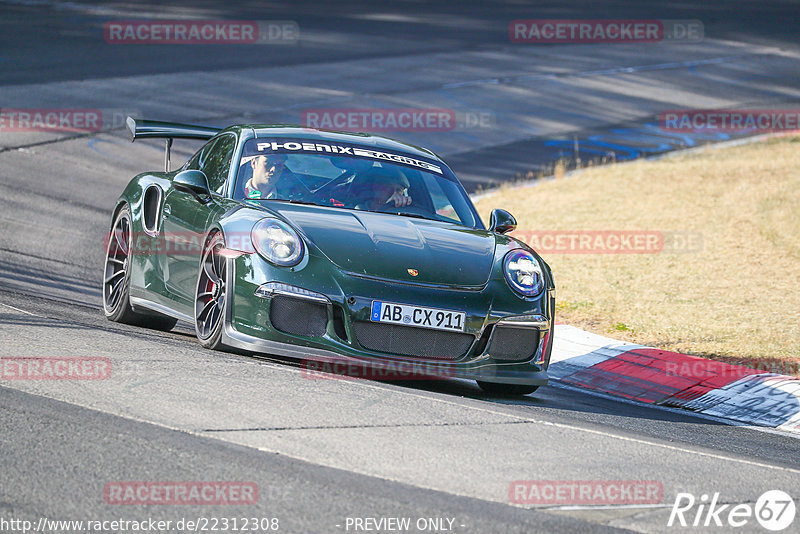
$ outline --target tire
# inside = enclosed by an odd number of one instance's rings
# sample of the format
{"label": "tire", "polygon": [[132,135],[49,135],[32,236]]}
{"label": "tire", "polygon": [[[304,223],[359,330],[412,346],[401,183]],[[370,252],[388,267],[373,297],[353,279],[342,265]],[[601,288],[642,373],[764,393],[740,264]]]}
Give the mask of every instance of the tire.
{"label": "tire", "polygon": [[176,324],[178,320],[167,316],[143,314],[135,312],[130,305],[129,287],[130,283],[130,246],[132,234],[132,226],[129,206],[125,205],[119,211],[114,220],[109,237],[106,255],[102,290],[104,314],[111,321],[126,324],[146,327],[169,332]]}
{"label": "tire", "polygon": [[490,394],[502,396],[518,396],[530,394],[534,392],[538,389],[538,386],[511,384],[495,383],[491,382],[477,381],[478,386],[485,392]]}
{"label": "tire", "polygon": [[203,251],[195,294],[194,316],[195,320],[195,329],[198,340],[203,347],[213,350],[233,351],[227,346],[222,343],[222,334],[227,304],[227,297],[226,293],[228,280],[227,260],[218,253],[224,246],[223,236],[218,232],[209,236]]}

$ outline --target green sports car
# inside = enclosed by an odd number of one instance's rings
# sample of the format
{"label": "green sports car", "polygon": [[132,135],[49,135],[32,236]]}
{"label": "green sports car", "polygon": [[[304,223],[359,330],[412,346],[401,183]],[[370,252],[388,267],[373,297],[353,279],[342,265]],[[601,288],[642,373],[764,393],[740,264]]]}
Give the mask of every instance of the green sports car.
{"label": "green sports car", "polygon": [[[430,151],[379,136],[276,125],[239,125],[221,129],[127,118],[131,138],[163,138],[166,144],[165,171],[140,173],[130,181],[114,207],[107,245],[103,289],[104,311],[109,320],[170,330],[179,319],[193,324],[200,343],[206,348],[268,354],[300,359],[316,369],[415,369],[428,378],[452,377],[476,380],[482,389],[495,394],[527,394],[546,384],[554,316],[554,282],[548,265],[526,244],[505,234],[517,227],[513,216],[502,210],[494,210],[487,230],[461,184],[445,163]],[[208,140],[179,170],[169,171],[170,146],[175,138]]]}

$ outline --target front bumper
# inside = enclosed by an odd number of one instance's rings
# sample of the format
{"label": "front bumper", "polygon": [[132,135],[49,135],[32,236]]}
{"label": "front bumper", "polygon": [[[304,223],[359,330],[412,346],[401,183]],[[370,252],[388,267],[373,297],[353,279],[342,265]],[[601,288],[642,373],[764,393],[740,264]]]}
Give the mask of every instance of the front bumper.
{"label": "front bumper", "polygon": [[408,359],[399,362],[383,354],[365,354],[361,357],[348,355],[324,348],[301,346],[289,343],[264,339],[241,333],[226,322],[222,340],[225,345],[249,351],[287,357],[307,361],[318,362],[329,365],[319,367],[310,365],[306,367],[310,373],[320,369],[357,377],[370,377],[377,378],[382,375],[391,379],[418,379],[423,378],[431,380],[451,378],[458,378],[499,383],[542,386],[548,384],[547,370],[506,365],[500,366],[489,363],[480,365],[434,362],[424,367],[408,366]]}
{"label": "front bumper", "polygon": [[[428,379],[452,377],[498,383],[542,386],[548,383],[547,369],[552,343],[553,294],[547,291],[537,299],[509,298],[490,281],[484,289],[470,290],[434,288],[363,279],[325,270],[303,268],[300,272],[274,268],[253,255],[227,259],[234,284],[228,284],[228,304],[222,342],[227,345],[248,351],[264,353],[329,364],[327,368],[342,370],[371,366],[381,369],[389,367],[406,368],[411,363],[430,371]],[[412,303],[433,307],[464,310],[467,314],[466,332],[475,337],[467,352],[456,359],[419,358],[365,349],[358,341],[353,325],[359,321],[368,322],[372,299]],[[275,328],[270,319],[271,300],[277,295],[286,295],[286,291],[261,291],[256,295],[257,289],[272,281],[276,286],[302,288],[290,297],[325,305],[327,312],[327,323],[321,332],[312,336],[288,334]],[[525,329],[536,337],[535,350],[524,361],[502,361],[492,356],[492,338],[499,325]]]}

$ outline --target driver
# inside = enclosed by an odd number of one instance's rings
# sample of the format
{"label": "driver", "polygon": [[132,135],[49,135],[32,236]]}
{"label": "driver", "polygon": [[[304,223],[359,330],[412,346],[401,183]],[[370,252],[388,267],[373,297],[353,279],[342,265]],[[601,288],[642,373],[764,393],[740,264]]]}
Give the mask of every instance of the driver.
{"label": "driver", "polygon": [[282,154],[270,154],[269,156],[259,155],[250,160],[253,173],[252,177],[245,184],[244,191],[246,199],[284,199],[302,195],[303,187],[296,175],[285,166],[286,156]]}
{"label": "driver", "polygon": [[374,211],[379,211],[383,208],[408,206],[412,204],[412,199],[407,192],[409,185],[408,179],[399,171],[391,168],[371,169],[359,177],[360,185],[355,192],[356,200],[355,209]]}

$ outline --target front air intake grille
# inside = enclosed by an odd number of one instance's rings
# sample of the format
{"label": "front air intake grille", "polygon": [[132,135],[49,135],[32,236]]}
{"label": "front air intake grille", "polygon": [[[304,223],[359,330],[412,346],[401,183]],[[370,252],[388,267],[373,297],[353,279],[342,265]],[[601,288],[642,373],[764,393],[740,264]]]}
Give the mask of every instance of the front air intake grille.
{"label": "front air intake grille", "polygon": [[492,335],[487,352],[493,358],[497,360],[510,361],[524,361],[533,357],[538,349],[539,341],[539,331],[535,329],[500,325],[494,327]]}
{"label": "front air intake grille", "polygon": [[323,335],[326,331],[328,317],[326,305],[290,296],[276,295],[271,299],[270,312],[270,320],[274,328],[282,332],[295,335],[310,336],[318,337]]}
{"label": "front air intake grille", "polygon": [[364,349],[404,356],[442,360],[455,360],[465,355],[476,338],[472,335],[463,333],[434,330],[407,326],[366,322],[354,322],[354,330],[357,341]]}

